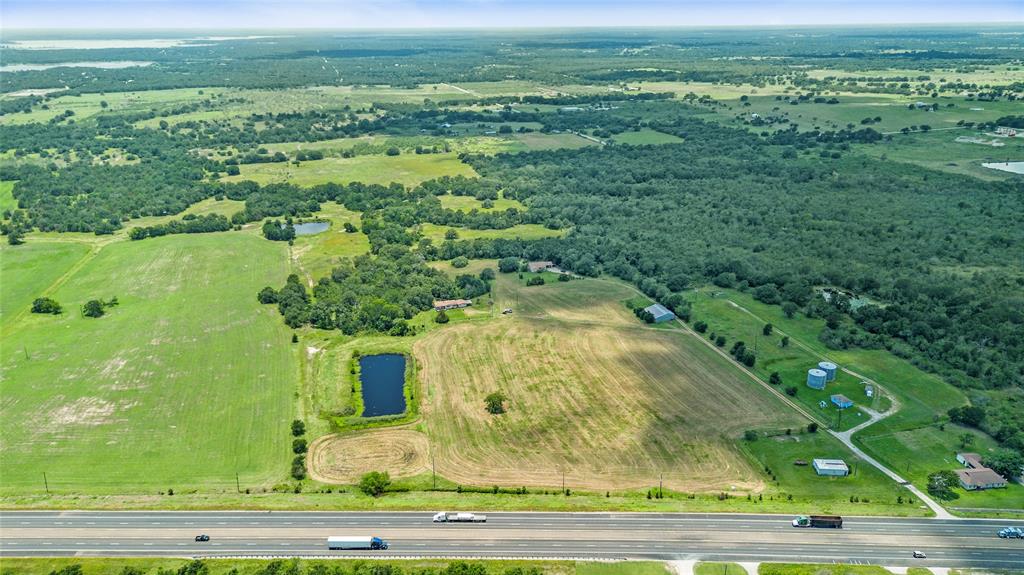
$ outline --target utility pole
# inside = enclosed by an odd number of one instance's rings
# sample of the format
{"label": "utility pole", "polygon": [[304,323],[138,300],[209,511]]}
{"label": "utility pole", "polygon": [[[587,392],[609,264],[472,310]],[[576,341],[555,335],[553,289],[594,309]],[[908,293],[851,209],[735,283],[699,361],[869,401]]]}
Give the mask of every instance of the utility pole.
{"label": "utility pole", "polygon": [[25,345],[23,345],[23,350],[25,357],[26,360],[30,360],[30,357],[27,351],[27,349]]}
{"label": "utility pole", "polygon": [[241,492],[240,487],[239,476],[237,472],[236,473],[236,492],[240,493]]}
{"label": "utility pole", "polygon": [[564,493],[565,489],[565,473],[563,469],[562,471],[562,490]]}
{"label": "utility pole", "polygon": [[46,491],[46,492],[49,496],[48,482],[46,474],[46,472],[43,472],[44,483],[44,487]]}
{"label": "utility pole", "polygon": [[431,449],[431,455],[432,477],[432,481],[433,489],[436,490],[436,472],[435,457],[433,452]]}
{"label": "utility pole", "polygon": [[659,498],[663,498],[663,472],[659,472]]}

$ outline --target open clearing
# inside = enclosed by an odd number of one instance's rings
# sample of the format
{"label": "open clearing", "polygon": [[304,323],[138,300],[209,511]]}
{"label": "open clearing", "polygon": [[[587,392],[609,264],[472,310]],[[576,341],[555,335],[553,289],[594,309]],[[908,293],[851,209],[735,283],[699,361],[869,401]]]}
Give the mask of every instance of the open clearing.
{"label": "open clearing", "polygon": [[[666,485],[679,490],[756,489],[763,487],[757,473],[733,445],[745,427],[800,426],[802,418],[751,383],[702,344],[683,332],[648,329],[634,319],[627,325],[621,297],[632,292],[620,285],[592,280],[525,288],[504,274],[499,280],[499,302],[521,301],[550,311],[549,318],[503,317],[486,323],[462,324],[432,332],[413,346],[421,367],[424,425],[432,443],[438,474],[458,483],[484,485],[558,486],[564,476],[567,487],[598,489],[639,487],[657,484],[661,471]],[[624,312],[590,322],[578,319],[581,304],[597,317],[607,308],[587,306],[585,296],[615,302]],[[499,389],[508,396],[507,413],[494,417],[483,409],[483,397]],[[573,291],[573,297],[564,298],[561,289]]]}
{"label": "open clearing", "polygon": [[[286,343],[290,335],[274,308],[260,306],[253,295],[264,285],[279,285],[288,273],[284,246],[246,232],[171,236],[134,242],[110,242],[78,268],[86,247],[70,243],[32,242],[2,255],[5,280],[11,271],[18,290],[10,295],[5,284],[4,304],[20,310],[41,289],[65,306],[62,316],[23,315],[4,328],[0,360],[0,408],[4,495],[41,491],[42,472],[47,472],[50,491],[127,492],[141,490],[234,487],[236,471],[245,486],[265,486],[285,475],[290,453],[288,427],[292,414],[291,396],[297,371],[295,353]],[[83,318],[77,310],[87,299],[115,297],[121,302],[100,319]],[[42,278],[26,283],[19,278]]]}
{"label": "open clearing", "polygon": [[471,167],[461,162],[454,153],[417,155],[407,154],[397,156],[373,155],[346,158],[334,157],[303,162],[297,166],[289,162],[240,165],[241,175],[224,177],[223,181],[238,181],[251,180],[263,184],[286,182],[302,186],[312,186],[329,182],[340,183],[361,182],[367,184],[380,184],[385,185],[395,182],[411,187],[430,179],[459,175],[472,177],[477,175]]}
{"label": "open clearing", "polygon": [[320,438],[311,446],[308,465],[313,479],[327,483],[355,484],[364,473],[387,468],[392,478],[412,477],[429,469],[429,454],[427,436],[411,429],[392,428],[363,431],[342,435],[331,435]]}

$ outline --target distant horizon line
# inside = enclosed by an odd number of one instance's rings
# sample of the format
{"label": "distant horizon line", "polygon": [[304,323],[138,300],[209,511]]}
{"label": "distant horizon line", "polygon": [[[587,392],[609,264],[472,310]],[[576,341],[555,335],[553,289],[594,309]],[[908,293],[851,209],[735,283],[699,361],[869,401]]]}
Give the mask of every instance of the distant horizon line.
{"label": "distant horizon line", "polygon": [[[887,23],[867,22],[840,23],[832,22],[788,24],[705,24],[683,25],[637,25],[617,26],[613,25],[493,26],[442,26],[346,27],[312,27],[294,26],[290,27],[214,26],[162,27],[138,26],[112,27],[67,27],[5,26],[0,31],[0,38],[10,31],[25,32],[149,32],[231,31],[266,32],[270,31],[291,32],[384,31],[443,31],[460,30],[505,31],[540,30],[684,30],[713,29],[752,29],[825,28],[882,28],[903,26],[912,27],[946,27],[961,26],[984,27],[1007,27],[1024,26],[1024,17],[1016,21],[995,21],[891,22]],[[1019,33],[1024,36],[1024,27]]]}

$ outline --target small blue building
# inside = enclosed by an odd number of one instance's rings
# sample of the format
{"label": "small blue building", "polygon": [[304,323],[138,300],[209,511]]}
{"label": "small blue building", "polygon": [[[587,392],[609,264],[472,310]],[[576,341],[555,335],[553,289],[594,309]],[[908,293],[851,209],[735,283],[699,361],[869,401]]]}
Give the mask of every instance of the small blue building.
{"label": "small blue building", "polygon": [[840,409],[846,409],[854,406],[854,402],[853,401],[841,394],[835,394],[831,396],[831,402],[836,405]]}
{"label": "small blue building", "polygon": [[654,323],[660,323],[672,320],[676,318],[675,314],[660,304],[656,303],[644,309],[645,311],[651,314],[654,319]]}

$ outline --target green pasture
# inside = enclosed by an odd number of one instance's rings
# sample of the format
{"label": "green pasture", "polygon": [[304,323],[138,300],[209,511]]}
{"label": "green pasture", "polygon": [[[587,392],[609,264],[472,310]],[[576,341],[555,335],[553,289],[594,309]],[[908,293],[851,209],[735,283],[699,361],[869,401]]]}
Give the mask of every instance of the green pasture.
{"label": "green pasture", "polygon": [[408,187],[414,186],[424,181],[447,175],[477,176],[470,166],[461,162],[454,153],[420,155],[404,154],[396,156],[376,155],[347,158],[334,157],[302,162],[299,166],[289,162],[251,164],[241,165],[241,175],[224,177],[222,181],[239,181],[250,180],[263,184],[286,182],[302,186],[312,186],[329,182],[340,183],[358,182],[385,185],[396,182]]}
{"label": "green pasture", "polygon": [[[12,326],[16,319],[27,317],[33,300],[39,297],[49,295],[54,284],[78,262],[84,259],[90,251],[87,245],[73,242],[45,243],[32,241],[18,246],[11,246],[4,243],[0,248],[0,322],[6,334],[7,329]],[[8,348],[9,352],[14,353],[13,349]]]}
{"label": "green pasture", "polygon": [[7,210],[13,210],[18,208],[17,200],[13,196],[13,190],[15,181],[0,181],[0,213]]}
{"label": "green pasture", "polygon": [[[24,256],[2,257],[4,275],[27,276],[12,295],[4,288],[4,306],[22,307],[37,293],[46,293],[65,306],[62,316],[24,315],[3,331],[0,361],[2,371],[0,416],[6,423],[0,433],[4,463],[2,493],[7,496],[40,492],[44,472],[52,492],[127,493],[234,487],[236,474],[249,486],[266,486],[284,477],[290,460],[289,429],[297,369],[296,352],[274,306],[261,306],[254,296],[263,285],[282,285],[288,270],[285,246],[245,232],[169,236],[139,241],[115,241],[101,247],[80,268],[73,265],[86,248],[75,244],[26,243]],[[103,318],[85,318],[78,311],[88,298],[119,299]]]}
{"label": "green pasture", "polygon": [[633,145],[653,145],[683,142],[683,139],[673,135],[645,128],[638,131],[629,131],[614,135],[611,139],[617,143]]}
{"label": "green pasture", "polygon": [[[775,490],[794,497],[809,507],[807,513],[834,513],[842,509],[853,514],[884,513],[902,514],[916,511],[921,502],[909,503],[908,492],[878,470],[851,454],[838,440],[822,430],[811,434],[801,429],[792,429],[792,434],[786,435],[783,430],[772,430],[779,435],[759,438],[754,442],[742,441],[742,447],[764,470]],[[818,476],[810,464],[814,458],[843,459],[851,469],[851,475],[843,477]],[[795,465],[796,461],[803,461],[806,465]],[[899,496],[903,499],[903,503],[896,503]],[[856,503],[850,500],[856,496]]]}
{"label": "green pasture", "polygon": [[332,269],[338,265],[341,259],[363,254],[368,252],[370,247],[367,236],[360,231],[349,233],[344,231],[344,223],[350,223],[358,229],[361,224],[360,213],[351,211],[333,202],[327,202],[321,205],[321,210],[315,214],[317,220],[330,222],[330,226],[326,231],[316,234],[296,237],[291,248],[292,261],[311,283],[329,275]]}
{"label": "green pasture", "polygon": [[527,208],[517,200],[500,197],[493,201],[493,206],[489,208],[482,207],[482,201],[470,196],[458,196],[447,194],[438,197],[441,203],[444,208],[455,210],[464,211],[478,210],[482,212],[504,211],[510,208],[514,208],[523,211]]}
{"label": "green pasture", "polygon": [[445,234],[450,229],[456,229],[458,240],[479,239],[494,239],[498,238],[532,240],[553,237],[559,237],[565,235],[568,230],[551,230],[539,224],[519,224],[507,229],[483,229],[453,228],[449,226],[443,226],[427,223],[417,226],[421,234],[435,243],[439,244],[445,241]]}
{"label": "green pasture", "polygon": [[[77,122],[101,114],[108,114],[128,112],[141,112],[170,107],[204,99],[209,99],[226,91],[222,88],[181,88],[175,89],[98,93],[61,96],[51,99],[44,104],[49,108],[44,110],[43,104],[37,104],[30,113],[11,114],[0,117],[0,124],[23,124],[37,122],[46,122],[67,110],[75,112],[72,118]],[[101,105],[104,100],[107,104],[106,109]]]}

